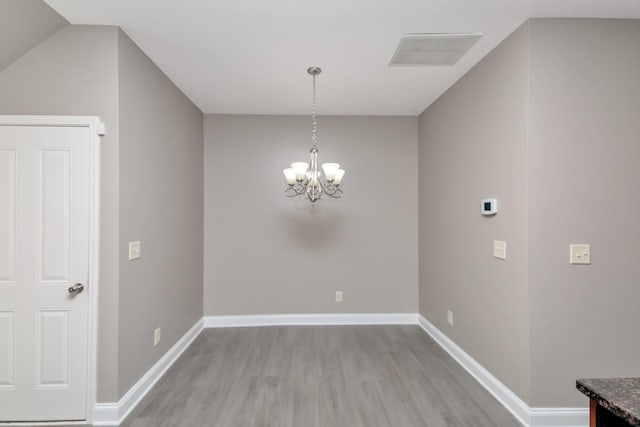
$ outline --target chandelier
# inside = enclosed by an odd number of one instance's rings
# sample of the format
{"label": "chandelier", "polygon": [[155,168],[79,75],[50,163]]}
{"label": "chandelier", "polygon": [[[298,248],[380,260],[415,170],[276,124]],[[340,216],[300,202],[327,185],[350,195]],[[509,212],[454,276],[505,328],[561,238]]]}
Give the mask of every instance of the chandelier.
{"label": "chandelier", "polygon": [[342,197],[343,193],[339,187],[345,172],[338,163],[325,163],[321,165],[324,172],[324,179],[318,168],[317,129],[316,106],[316,76],[321,73],[320,67],[311,67],[306,71],[313,77],[313,87],[312,128],[312,147],[310,150],[310,163],[304,162],[295,162],[291,164],[291,167],[283,170],[288,186],[285,191],[285,195],[289,197],[307,197],[313,204],[317,201],[324,195],[334,198],[338,198]]}

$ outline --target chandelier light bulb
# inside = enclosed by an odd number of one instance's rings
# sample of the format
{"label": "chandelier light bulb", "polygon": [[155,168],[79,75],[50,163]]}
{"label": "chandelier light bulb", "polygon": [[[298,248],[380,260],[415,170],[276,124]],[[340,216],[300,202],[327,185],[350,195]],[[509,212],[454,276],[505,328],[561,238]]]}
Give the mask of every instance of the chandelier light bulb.
{"label": "chandelier light bulb", "polygon": [[309,168],[309,164],[305,162],[295,162],[291,164],[291,168],[294,170],[296,179],[299,181],[304,180],[305,177],[308,169]]}
{"label": "chandelier light bulb", "polygon": [[328,183],[334,181],[335,174],[336,172],[340,167],[341,166],[337,163],[325,163],[321,165]]}
{"label": "chandelier light bulb", "polygon": [[284,175],[288,185],[294,185],[296,182],[296,174],[293,168],[288,168],[283,170]]}

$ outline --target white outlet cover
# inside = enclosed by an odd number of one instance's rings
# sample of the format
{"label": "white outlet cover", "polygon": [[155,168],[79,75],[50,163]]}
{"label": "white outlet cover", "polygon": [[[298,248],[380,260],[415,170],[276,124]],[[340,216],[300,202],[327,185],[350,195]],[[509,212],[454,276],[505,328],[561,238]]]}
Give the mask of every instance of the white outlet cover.
{"label": "white outlet cover", "polygon": [[499,259],[505,260],[506,258],[506,243],[507,242],[503,241],[494,240],[493,245],[493,257]]}
{"label": "white outlet cover", "polygon": [[570,264],[578,264],[587,265],[591,264],[590,259],[590,244],[570,244]]}
{"label": "white outlet cover", "polygon": [[336,302],[342,302],[343,300],[343,295],[342,291],[336,291],[336,295],[335,296]]}

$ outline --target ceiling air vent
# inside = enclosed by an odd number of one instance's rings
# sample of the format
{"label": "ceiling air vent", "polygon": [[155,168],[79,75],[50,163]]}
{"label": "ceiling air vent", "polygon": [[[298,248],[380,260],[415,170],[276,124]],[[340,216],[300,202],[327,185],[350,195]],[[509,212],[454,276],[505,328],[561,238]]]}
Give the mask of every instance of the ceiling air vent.
{"label": "ceiling air vent", "polygon": [[452,66],[473,46],[482,35],[481,33],[459,34],[441,34],[407,34],[403,35],[389,65],[408,66]]}

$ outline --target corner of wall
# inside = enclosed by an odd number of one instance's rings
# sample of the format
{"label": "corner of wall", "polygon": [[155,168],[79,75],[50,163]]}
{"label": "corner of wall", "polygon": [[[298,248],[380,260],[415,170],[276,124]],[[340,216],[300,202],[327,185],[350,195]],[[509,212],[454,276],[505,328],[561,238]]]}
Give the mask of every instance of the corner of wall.
{"label": "corner of wall", "polygon": [[[420,256],[420,313],[496,376],[525,401],[529,398],[529,361],[528,338],[529,331],[527,271],[526,126],[528,95],[528,56],[525,24],[517,29],[420,115],[419,178],[420,206],[419,210]],[[494,217],[483,217],[480,213],[480,200],[488,197],[498,198],[500,212]],[[507,241],[507,260],[495,260],[491,251],[494,240]],[[453,313],[453,325],[447,323],[447,311]],[[510,367],[500,363],[505,357],[511,360]]]}

